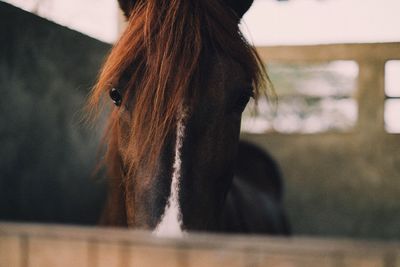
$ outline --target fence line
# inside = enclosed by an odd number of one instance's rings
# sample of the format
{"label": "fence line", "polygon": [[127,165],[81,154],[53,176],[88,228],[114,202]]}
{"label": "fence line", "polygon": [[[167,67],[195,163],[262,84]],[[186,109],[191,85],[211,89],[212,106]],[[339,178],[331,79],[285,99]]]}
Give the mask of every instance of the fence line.
{"label": "fence line", "polygon": [[254,236],[237,236],[201,234],[190,234],[180,239],[166,238],[155,238],[151,233],[118,229],[112,229],[84,227],[0,223],[0,267],[69,267],[73,266],[92,267],[112,266],[125,267],[134,266],[145,267],[152,266],[175,267],[191,266],[195,267],[202,266],[230,266],[245,267],[249,266],[260,267],[264,266],[285,267],[321,267],[325,266],[336,267],[400,267],[400,243],[367,242],[363,241],[310,239],[302,238],[277,238]]}
{"label": "fence line", "polygon": [[356,44],[337,44],[315,45],[285,46],[263,46],[257,47],[257,50],[260,54],[263,60],[267,61],[286,61],[295,62],[320,61],[343,60],[370,61],[385,61],[393,59],[400,59],[400,42],[395,42],[393,43],[372,43],[368,44],[364,43]]}

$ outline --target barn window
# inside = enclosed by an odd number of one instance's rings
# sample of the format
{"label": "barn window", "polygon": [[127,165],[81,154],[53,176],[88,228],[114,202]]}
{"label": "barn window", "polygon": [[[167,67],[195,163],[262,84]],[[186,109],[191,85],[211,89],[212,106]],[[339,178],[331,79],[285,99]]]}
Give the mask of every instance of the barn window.
{"label": "barn window", "polygon": [[277,101],[268,101],[264,98],[259,99],[258,108],[254,109],[254,102],[249,104],[244,114],[242,124],[242,131],[253,133],[263,133],[270,132],[293,133],[347,132],[352,130],[357,120],[357,102],[353,97],[357,86],[358,64],[353,61],[331,61],[333,62],[311,64],[307,63],[274,63],[267,66],[270,77],[273,83],[278,97]]}
{"label": "barn window", "polygon": [[400,133],[400,60],[391,60],[386,63],[385,68],[385,95],[386,95],[384,116],[385,118],[385,128],[388,133]]}

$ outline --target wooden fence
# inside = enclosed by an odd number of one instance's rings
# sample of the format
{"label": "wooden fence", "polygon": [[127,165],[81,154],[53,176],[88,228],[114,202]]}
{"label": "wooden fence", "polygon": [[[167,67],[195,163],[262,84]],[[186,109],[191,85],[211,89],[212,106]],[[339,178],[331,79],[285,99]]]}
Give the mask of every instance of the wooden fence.
{"label": "wooden fence", "polygon": [[264,62],[295,63],[317,63],[341,60],[349,60],[354,61],[359,65],[358,90],[356,98],[359,106],[358,112],[359,116],[357,128],[360,130],[384,131],[384,102],[385,98],[384,85],[385,65],[388,60],[400,60],[400,42],[394,43],[379,43],[341,44],[314,45],[294,46],[273,46],[257,47],[257,50]]}
{"label": "wooden fence", "polygon": [[150,267],[154,266],[167,267],[214,267],[226,266],[233,267],[330,267],[400,267],[400,243],[362,242],[364,241],[310,239],[302,238],[277,238],[253,236],[236,236],[201,234],[189,234],[179,239],[157,238],[149,233],[118,229],[109,229],[89,227],[81,227],[0,223],[0,267],[7,267]]}

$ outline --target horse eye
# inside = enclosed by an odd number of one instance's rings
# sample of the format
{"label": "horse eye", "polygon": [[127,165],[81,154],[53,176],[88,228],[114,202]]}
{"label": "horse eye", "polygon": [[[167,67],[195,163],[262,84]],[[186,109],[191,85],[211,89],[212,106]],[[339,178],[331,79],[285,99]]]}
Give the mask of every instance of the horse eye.
{"label": "horse eye", "polygon": [[115,105],[118,106],[120,106],[122,102],[122,97],[118,89],[114,88],[112,88],[109,93],[110,97]]}
{"label": "horse eye", "polygon": [[243,93],[245,94],[240,95],[235,104],[233,111],[236,113],[242,113],[250,99],[251,95],[252,94]]}

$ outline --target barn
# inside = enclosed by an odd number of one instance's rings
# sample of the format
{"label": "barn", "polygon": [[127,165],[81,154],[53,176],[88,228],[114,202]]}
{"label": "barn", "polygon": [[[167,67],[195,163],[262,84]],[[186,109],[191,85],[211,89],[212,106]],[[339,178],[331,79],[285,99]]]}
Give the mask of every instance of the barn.
{"label": "barn", "polygon": [[[0,85],[2,92],[1,104],[0,205],[0,266],[230,266],[373,266],[392,267],[400,265],[400,203],[398,199],[400,192],[400,172],[399,103],[400,42],[388,42],[264,45],[257,45],[256,49],[266,65],[276,93],[271,95],[269,101],[263,98],[259,99],[257,112],[253,112],[251,102],[243,116],[241,138],[257,146],[268,153],[278,166],[283,180],[283,202],[292,232],[291,238],[251,235],[226,235],[207,233],[191,233],[179,238],[158,238],[147,232],[122,229],[95,227],[104,205],[106,196],[106,173],[94,171],[99,155],[102,124],[91,126],[85,124],[84,103],[95,82],[102,63],[112,45],[107,37],[102,41],[37,15],[20,8],[17,1],[12,4],[0,1]],[[116,16],[116,26],[123,28],[122,17]]]}

